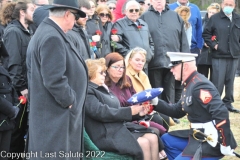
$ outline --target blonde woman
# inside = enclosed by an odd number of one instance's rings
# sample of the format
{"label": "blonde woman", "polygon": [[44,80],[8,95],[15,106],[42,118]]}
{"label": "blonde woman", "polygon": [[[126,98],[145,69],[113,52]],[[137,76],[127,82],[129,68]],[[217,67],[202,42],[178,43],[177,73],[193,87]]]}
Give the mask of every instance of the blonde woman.
{"label": "blonde woman", "polygon": [[192,27],[190,21],[189,23],[189,19],[191,15],[190,8],[187,6],[180,6],[176,8],[175,11],[180,15],[184,22],[184,26],[188,41],[189,47],[189,49],[191,45],[192,33]]}
{"label": "blonde woman", "polygon": [[110,41],[111,43],[110,37],[112,26],[113,15],[110,9],[109,9],[107,5],[99,4],[96,9],[96,13],[98,16],[100,20],[100,22],[102,26],[100,29],[102,33],[101,44],[102,44],[101,53],[101,57],[104,57],[111,52]]}
{"label": "blonde woman", "polygon": [[[126,73],[128,77],[129,76],[132,82],[134,88],[136,92],[140,92],[147,89],[151,89],[152,87],[150,83],[149,79],[145,72],[143,70],[144,65],[146,61],[146,54],[147,54],[146,50],[143,49],[139,47],[136,47],[129,52],[125,58],[126,69]],[[164,128],[168,130],[170,126],[175,124],[173,120],[169,117],[165,115],[161,114],[160,113],[161,116],[160,117],[157,113],[152,119],[152,121],[164,126]]]}

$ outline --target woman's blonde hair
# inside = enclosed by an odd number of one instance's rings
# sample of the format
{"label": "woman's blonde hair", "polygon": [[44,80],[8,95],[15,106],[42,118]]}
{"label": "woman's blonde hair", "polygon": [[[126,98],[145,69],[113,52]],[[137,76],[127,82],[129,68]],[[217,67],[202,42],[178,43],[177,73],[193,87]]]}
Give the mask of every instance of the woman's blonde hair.
{"label": "woman's blonde hair", "polygon": [[105,64],[105,59],[103,58],[99,58],[101,59],[88,59],[85,61],[88,69],[89,80],[94,79],[96,77],[97,69],[100,67],[102,67],[102,70],[105,71],[106,71],[107,68]]}
{"label": "woman's blonde hair", "polygon": [[212,3],[208,6],[207,11],[209,11],[211,9],[216,9],[218,13],[219,11],[220,13],[220,8],[221,10],[220,5],[221,4],[216,3]]}
{"label": "woman's blonde hair", "polygon": [[126,56],[125,59],[126,68],[129,64],[129,59],[133,57],[134,55],[138,53],[144,56],[145,58],[145,62],[146,60],[147,51],[145,49],[138,47],[133,48]]}
{"label": "woman's blonde hair", "polygon": [[108,6],[104,4],[99,4],[101,5],[98,5],[96,9],[96,12],[98,15],[102,12],[100,11],[107,10],[107,13],[108,11],[110,21],[114,20],[113,19],[113,15],[111,11],[108,7]]}
{"label": "woman's blonde hair", "polygon": [[190,26],[190,25],[189,21],[188,21],[191,15],[191,12],[189,7],[187,6],[180,6],[176,8],[175,11],[176,12],[181,16],[181,14],[184,10],[186,12],[187,16],[187,18],[185,19],[182,18],[184,22],[186,28],[187,30]]}

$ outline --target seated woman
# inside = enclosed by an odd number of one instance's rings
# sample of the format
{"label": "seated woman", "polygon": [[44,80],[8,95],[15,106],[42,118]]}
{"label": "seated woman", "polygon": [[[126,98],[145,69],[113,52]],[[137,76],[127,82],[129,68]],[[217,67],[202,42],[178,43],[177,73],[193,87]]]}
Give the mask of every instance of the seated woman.
{"label": "seated woman", "polygon": [[[85,127],[86,131],[91,139],[100,150],[105,151],[116,152],[120,154],[125,154],[134,156],[135,159],[142,160],[159,160],[158,151],[158,138],[156,134],[152,134],[150,129],[148,129],[142,126],[131,123],[124,123],[128,121],[132,121],[132,116],[139,114],[141,117],[147,113],[148,107],[143,107],[140,105],[135,105],[128,107],[121,107],[119,102],[117,98],[109,91],[107,87],[104,83],[106,74],[105,73],[106,69],[104,57],[99,59],[95,60],[88,59],[86,62],[88,68],[89,80],[90,80],[88,90],[87,97],[85,103]],[[144,133],[140,132],[144,130]]]}
{"label": "seated woman", "polygon": [[[139,92],[147,89],[151,89],[152,88],[148,77],[143,70],[144,65],[146,61],[146,50],[143,49],[139,47],[135,47],[137,48],[132,49],[125,58],[126,69],[126,73],[130,78],[132,82],[134,90],[135,88],[136,92]],[[169,117],[163,114],[159,113],[160,114],[155,114],[153,118],[152,117],[152,121],[156,122],[162,125],[168,130],[170,126],[175,124],[171,117]]]}
{"label": "seated woman", "polygon": [[[105,57],[107,69],[105,81],[105,83],[108,87],[111,92],[119,99],[122,108],[123,107],[127,107],[132,105],[126,101],[132,96],[132,95],[136,93],[133,87],[131,80],[126,74],[124,59],[119,53],[115,52],[109,54]],[[156,128],[163,131],[160,132],[162,132],[161,134],[165,133],[165,128],[164,128],[158,124],[153,122],[150,122],[150,128],[154,130],[156,133]],[[163,149],[164,147],[161,142],[160,140],[159,149],[160,153],[159,155],[160,159],[162,159],[166,157],[166,155]],[[134,116],[134,118],[138,120],[140,119],[144,119],[144,117]]]}

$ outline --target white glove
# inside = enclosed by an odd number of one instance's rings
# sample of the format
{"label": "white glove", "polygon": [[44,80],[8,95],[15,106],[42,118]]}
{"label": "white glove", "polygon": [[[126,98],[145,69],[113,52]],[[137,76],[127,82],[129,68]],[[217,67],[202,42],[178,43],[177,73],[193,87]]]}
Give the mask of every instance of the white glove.
{"label": "white glove", "polygon": [[157,105],[158,103],[158,97],[154,97],[156,98],[154,98],[149,102],[153,105]]}
{"label": "white glove", "polygon": [[237,156],[232,152],[234,151],[233,148],[232,150],[230,146],[226,146],[220,145],[220,149],[222,154],[226,156]]}

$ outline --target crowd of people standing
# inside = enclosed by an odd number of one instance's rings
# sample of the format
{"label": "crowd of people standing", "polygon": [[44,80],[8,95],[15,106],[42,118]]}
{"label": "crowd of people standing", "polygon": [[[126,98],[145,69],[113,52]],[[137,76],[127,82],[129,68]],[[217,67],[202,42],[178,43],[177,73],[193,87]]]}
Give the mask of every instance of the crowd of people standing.
{"label": "crowd of people standing", "polygon": [[[234,11],[236,0],[222,0],[221,4],[212,3],[208,6],[205,18],[201,18],[199,7],[188,0],[177,0],[173,4],[166,0],[72,0],[55,0],[50,5],[48,0],[19,0],[15,2],[8,0],[0,0],[0,79],[0,150],[6,153],[59,153],[63,151],[67,153],[84,153],[84,128],[93,142],[100,150],[129,155],[138,159],[150,160],[169,159],[202,159],[201,155],[196,152],[199,144],[207,160],[214,160],[227,155],[235,156],[233,152],[237,145],[231,131],[228,111],[236,113],[240,113],[232,104],[234,100],[233,93],[235,76],[239,76],[240,38],[240,15]],[[193,128],[203,129],[198,124],[206,125],[205,130],[210,129],[208,122],[212,122],[221,144],[212,145],[207,143],[200,143],[190,135]],[[161,95],[144,104],[132,104],[126,101],[134,94],[148,89],[160,87],[164,89]],[[191,124],[190,131],[167,133],[170,127],[180,121],[176,118],[180,118],[187,115]],[[15,159],[24,159],[24,156],[16,158],[4,156],[1,151],[0,160]],[[17,100],[21,95],[27,99],[27,103],[23,104]],[[146,127],[140,124],[141,120],[150,124]],[[38,155],[29,158],[37,160],[43,158]],[[63,159],[69,160],[80,158],[70,156]],[[51,159],[59,159],[59,155],[53,155]],[[225,86],[225,97],[221,98]],[[180,146],[175,146],[175,142],[179,142]],[[189,144],[187,137],[191,136]],[[195,111],[189,108],[196,107]],[[151,107],[154,111],[150,114]],[[215,148],[210,150],[211,145]]]}

